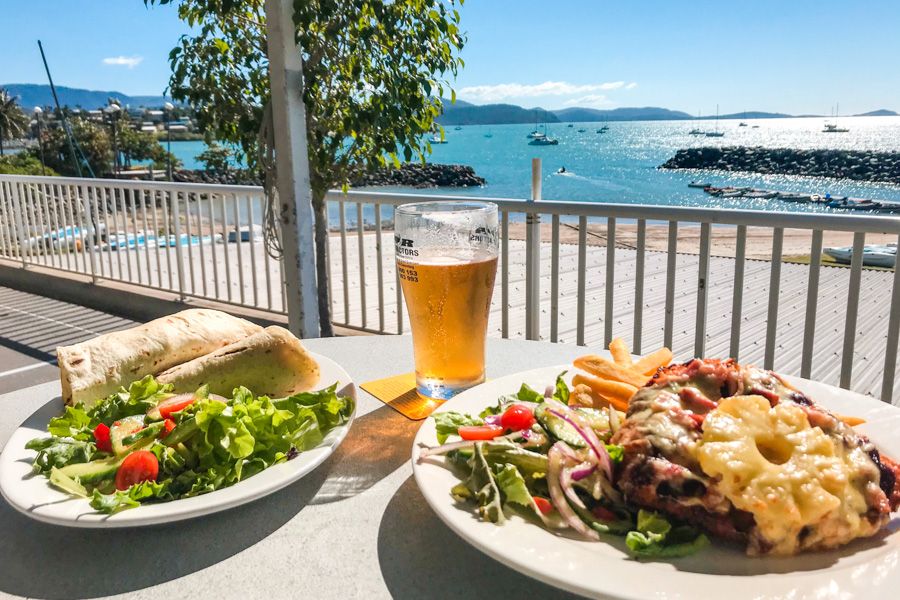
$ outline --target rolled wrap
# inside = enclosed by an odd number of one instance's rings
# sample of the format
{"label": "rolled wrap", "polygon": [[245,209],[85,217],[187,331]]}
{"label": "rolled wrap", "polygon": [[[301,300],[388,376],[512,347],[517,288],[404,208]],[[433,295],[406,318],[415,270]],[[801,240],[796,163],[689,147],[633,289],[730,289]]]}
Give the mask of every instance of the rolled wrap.
{"label": "rolled wrap", "polygon": [[207,384],[211,393],[230,397],[234,388],[244,386],[256,394],[277,398],[312,389],[319,381],[319,366],[294,335],[282,327],[271,326],[244,339],[209,354],[171,368],[157,376],[158,382],[174,384],[176,393],[193,392],[202,385]]}
{"label": "rolled wrap", "polygon": [[67,403],[91,405],[119,389],[149,374],[155,374],[209,353],[261,331],[263,327],[220,311],[208,309],[189,309],[130,329],[108,333],[82,343],[57,348],[63,400]]}

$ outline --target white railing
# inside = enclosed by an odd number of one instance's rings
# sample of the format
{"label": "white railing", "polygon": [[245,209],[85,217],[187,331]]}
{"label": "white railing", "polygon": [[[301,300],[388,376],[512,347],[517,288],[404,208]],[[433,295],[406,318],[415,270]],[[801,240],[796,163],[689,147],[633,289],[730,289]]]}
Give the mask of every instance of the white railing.
{"label": "white railing", "polygon": [[[880,396],[886,402],[900,395],[895,379],[900,321],[900,274],[864,269],[861,258],[867,234],[885,234],[900,242],[900,219],[876,216],[724,210],[660,206],[540,201],[537,188],[531,201],[488,198],[501,208],[501,250],[492,324],[496,335],[601,346],[616,336],[627,338],[636,354],[665,343],[679,356],[730,356]],[[261,241],[262,190],[254,187],[11,176],[0,176],[0,256],[27,266],[36,265],[173,292],[184,298],[197,297],[284,314],[286,303],[280,262],[270,259]],[[329,267],[333,316],[337,325],[380,333],[401,333],[408,328],[393,260],[391,240],[394,206],[411,201],[455,199],[459,197],[370,192],[331,193],[328,197],[331,228]],[[850,232],[856,252],[850,268],[823,267],[820,254],[828,232]],[[809,231],[809,264],[782,263],[785,229]],[[758,227],[768,231],[772,241],[770,261],[747,258],[748,234]],[[735,248],[727,259],[714,255],[714,241],[725,236]],[[696,253],[684,253],[684,232],[699,235]],[[665,247],[651,247],[651,231],[664,230]]]}
{"label": "white railing", "polygon": [[38,265],[91,276],[95,282],[100,279],[124,282],[178,294],[180,298],[197,297],[284,314],[281,262],[270,259],[262,243],[262,190],[257,187],[91,179],[0,176],[0,255],[26,265]]}

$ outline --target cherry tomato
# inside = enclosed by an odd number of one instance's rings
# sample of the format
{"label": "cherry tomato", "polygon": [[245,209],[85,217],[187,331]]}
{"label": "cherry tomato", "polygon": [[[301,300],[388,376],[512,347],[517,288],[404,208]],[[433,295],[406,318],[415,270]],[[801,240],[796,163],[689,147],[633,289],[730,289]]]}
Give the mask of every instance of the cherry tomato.
{"label": "cherry tomato", "polygon": [[504,428],[500,426],[490,425],[483,425],[481,426],[463,426],[458,428],[458,433],[463,440],[490,440],[502,434],[504,430]]}
{"label": "cherry tomato", "polygon": [[614,521],[618,518],[613,512],[600,505],[598,505],[591,509],[592,514],[599,519],[603,521]]}
{"label": "cherry tomato", "polygon": [[171,419],[166,418],[164,422],[164,428],[160,435],[161,438],[165,438],[176,426],[175,422]]}
{"label": "cherry tomato", "polygon": [[145,481],[150,481],[155,480],[158,475],[159,468],[158,461],[155,455],[149,451],[136,451],[127,456],[117,471],[115,479],[116,488],[119,490],[126,490],[133,485]]}
{"label": "cherry tomato", "polygon": [[159,413],[160,418],[167,419],[174,413],[182,410],[195,402],[196,397],[192,394],[180,394],[162,401],[158,404],[156,408]]}
{"label": "cherry tomato", "polygon": [[540,512],[545,515],[549,514],[555,510],[551,502],[547,499],[539,496],[535,496],[534,499],[535,504]]}
{"label": "cherry tomato", "polygon": [[506,429],[517,431],[531,428],[535,422],[535,418],[533,414],[527,407],[517,404],[513,404],[501,415],[500,424]]}
{"label": "cherry tomato", "polygon": [[100,423],[95,428],[93,432],[97,449],[104,452],[112,453],[112,449],[110,433],[110,429],[107,425]]}

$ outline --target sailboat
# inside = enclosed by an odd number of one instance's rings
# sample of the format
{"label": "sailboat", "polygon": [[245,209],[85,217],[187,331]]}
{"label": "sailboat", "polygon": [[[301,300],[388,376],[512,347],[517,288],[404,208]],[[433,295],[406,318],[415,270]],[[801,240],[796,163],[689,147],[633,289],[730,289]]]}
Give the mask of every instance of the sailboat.
{"label": "sailboat", "polygon": [[530,137],[534,138],[527,144],[531,145],[536,146],[541,146],[558,145],[559,143],[557,139],[551,138],[547,135],[546,129],[546,124],[542,126],[544,127],[544,132]]}
{"label": "sailboat", "polygon": [[714,132],[706,132],[705,135],[707,137],[724,137],[724,132],[719,132],[718,129],[719,110],[719,106],[717,103],[716,116],[716,123]]}
{"label": "sailboat", "polygon": [[[700,129],[695,127],[689,133],[689,135],[704,135],[705,132]],[[698,121],[700,118],[700,112],[698,109]]]}
{"label": "sailboat", "polygon": [[849,132],[849,128],[842,128],[838,127],[837,121],[837,117],[839,110],[839,104],[837,104],[837,107],[834,112],[834,116],[835,122],[831,123],[826,122],[822,131],[824,133],[842,133]]}

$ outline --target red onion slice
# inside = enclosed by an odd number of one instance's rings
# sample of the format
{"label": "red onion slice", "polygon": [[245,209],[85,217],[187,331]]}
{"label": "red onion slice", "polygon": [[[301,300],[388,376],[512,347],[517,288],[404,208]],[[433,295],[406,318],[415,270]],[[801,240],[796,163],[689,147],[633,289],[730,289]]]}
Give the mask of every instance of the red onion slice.
{"label": "red onion slice", "polygon": [[549,406],[548,411],[553,415],[564,420],[572,426],[585,441],[596,457],[599,465],[610,482],[613,478],[612,461],[604,445],[590,426],[584,423],[582,419],[576,413],[560,403],[549,399],[546,403]]}
{"label": "red onion slice", "polygon": [[599,541],[599,535],[578,517],[569,504],[560,482],[562,471],[563,455],[558,443],[550,449],[548,456],[549,461],[548,466],[547,480],[551,501],[566,523],[583,536],[593,541]]}

